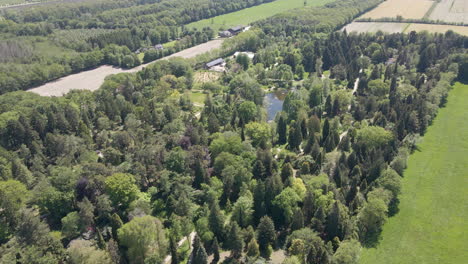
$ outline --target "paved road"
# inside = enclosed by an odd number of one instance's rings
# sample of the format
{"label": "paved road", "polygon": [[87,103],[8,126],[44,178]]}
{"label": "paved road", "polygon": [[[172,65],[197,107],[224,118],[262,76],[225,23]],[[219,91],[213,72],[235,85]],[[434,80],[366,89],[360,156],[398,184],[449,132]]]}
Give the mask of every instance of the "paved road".
{"label": "paved road", "polygon": [[[30,92],[36,93],[42,96],[62,96],[73,90],[86,90],[95,91],[103,84],[106,77],[113,74],[124,73],[130,73],[139,71],[153,62],[141,65],[132,69],[123,69],[107,65],[101,66],[95,69],[74,74],[61,78],[55,81],[50,82],[36,88],[28,90]],[[220,48],[224,40],[225,39],[217,39],[189,48],[161,59],[161,60],[175,57],[192,58],[217,48]]]}

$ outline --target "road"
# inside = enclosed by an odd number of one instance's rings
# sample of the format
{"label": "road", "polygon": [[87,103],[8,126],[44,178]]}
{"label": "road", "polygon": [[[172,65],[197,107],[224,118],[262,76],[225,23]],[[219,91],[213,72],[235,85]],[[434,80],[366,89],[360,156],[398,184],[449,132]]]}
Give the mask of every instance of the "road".
{"label": "road", "polygon": [[[103,84],[106,77],[113,74],[124,73],[133,73],[141,70],[145,67],[155,62],[150,62],[131,69],[123,69],[107,65],[101,66],[92,70],[82,72],[66,76],[33,89],[28,90],[28,91],[44,96],[62,96],[73,90],[86,90],[95,91]],[[196,56],[221,47],[224,39],[216,39],[211,41],[189,48],[160,59],[161,60],[167,59],[175,57],[190,58],[196,57]]]}

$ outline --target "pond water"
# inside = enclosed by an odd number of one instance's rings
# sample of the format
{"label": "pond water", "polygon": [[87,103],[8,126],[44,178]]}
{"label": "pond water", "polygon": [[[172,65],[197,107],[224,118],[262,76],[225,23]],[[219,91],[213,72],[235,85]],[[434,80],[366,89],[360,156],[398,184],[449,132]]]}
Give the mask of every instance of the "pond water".
{"label": "pond water", "polygon": [[283,105],[284,100],[287,94],[287,91],[281,90],[272,92],[266,94],[264,100],[265,106],[267,110],[267,120],[269,121],[274,120],[274,119],[276,115],[279,111],[282,111]]}

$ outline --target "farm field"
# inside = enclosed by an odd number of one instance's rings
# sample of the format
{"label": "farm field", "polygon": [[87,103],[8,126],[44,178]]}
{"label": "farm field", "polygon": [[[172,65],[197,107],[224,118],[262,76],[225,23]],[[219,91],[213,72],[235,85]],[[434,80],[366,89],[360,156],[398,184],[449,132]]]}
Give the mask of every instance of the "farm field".
{"label": "farm field", "polygon": [[419,19],[423,18],[434,2],[430,0],[410,0],[412,1],[404,0],[387,0],[374,9],[361,16],[360,18],[369,18],[373,19],[394,17],[401,16],[406,19]]}
{"label": "farm field", "polygon": [[419,32],[423,31],[427,31],[433,33],[444,33],[449,30],[451,30],[459,34],[468,36],[468,27],[462,26],[443,25],[425,24],[410,24],[410,25],[406,30],[405,32],[409,32],[414,31]]}
{"label": "farm field", "polygon": [[190,24],[186,25],[187,28],[194,28],[201,29],[205,27],[211,27],[215,30],[226,29],[233,26],[240,25],[247,25],[251,23],[274,15],[291,9],[304,7],[304,2],[307,2],[307,6],[319,6],[334,1],[332,0],[276,0],[276,1],[249,8],[234,12],[208,19],[201,20]]}
{"label": "farm field", "polygon": [[468,243],[468,230],[466,224],[468,217],[468,144],[468,107],[465,102],[468,97],[468,86],[457,83],[449,94],[447,106],[441,110],[419,146],[419,150],[410,156],[407,169],[404,174],[402,193],[400,197],[399,213],[388,220],[383,229],[382,238],[377,248],[363,250],[360,263],[365,264],[378,263],[382,264],[415,263],[435,264],[440,263],[463,264],[468,258],[466,247]]}
{"label": "farm field", "polygon": [[451,30],[459,34],[468,36],[468,27],[463,26],[443,25],[430,24],[406,23],[377,22],[352,22],[344,27],[343,30],[346,29],[348,33],[356,32],[357,33],[375,33],[379,31],[386,33],[408,33],[412,31],[420,32],[425,31],[432,33],[444,33],[449,30]]}
{"label": "farm field", "polygon": [[407,23],[394,23],[368,22],[352,22],[344,27],[343,30],[346,29],[348,33],[354,32],[359,33],[363,33],[367,32],[374,33],[378,31],[381,31],[387,33],[398,33],[403,32],[408,25]]}
{"label": "farm field", "polygon": [[468,1],[464,0],[441,0],[437,5],[431,14],[430,17],[431,20],[438,20],[447,22],[464,23],[468,23]]}

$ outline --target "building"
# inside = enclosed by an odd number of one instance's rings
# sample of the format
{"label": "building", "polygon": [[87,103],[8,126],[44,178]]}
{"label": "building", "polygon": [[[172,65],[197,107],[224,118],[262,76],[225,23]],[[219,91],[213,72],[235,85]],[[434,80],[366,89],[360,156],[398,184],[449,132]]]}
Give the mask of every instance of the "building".
{"label": "building", "polygon": [[246,28],[243,26],[235,26],[237,27],[233,27],[227,30],[233,35],[236,35],[242,32],[244,32],[242,31]]}
{"label": "building", "polygon": [[220,33],[219,31],[219,36],[223,38],[228,38],[233,36],[230,31],[221,31]]}
{"label": "building", "polygon": [[225,63],[224,59],[220,58],[217,59],[206,64],[206,68],[211,68],[215,66],[220,66],[225,64]]}
{"label": "building", "polygon": [[164,48],[162,44],[158,44],[153,47],[158,50],[163,50]]}
{"label": "building", "polygon": [[206,69],[208,69],[212,71],[221,72],[225,72],[226,70],[225,68],[226,64],[226,63],[223,58],[219,58],[215,60],[210,62],[205,65]]}

